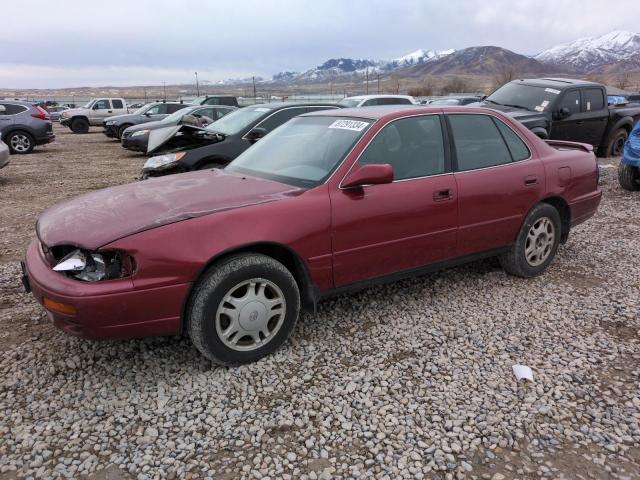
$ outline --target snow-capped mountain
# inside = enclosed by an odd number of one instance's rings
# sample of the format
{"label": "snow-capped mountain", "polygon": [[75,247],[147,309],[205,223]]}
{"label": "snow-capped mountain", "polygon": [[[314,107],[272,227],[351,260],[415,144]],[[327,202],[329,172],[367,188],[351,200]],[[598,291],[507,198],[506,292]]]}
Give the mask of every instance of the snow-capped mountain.
{"label": "snow-capped mountain", "polygon": [[341,81],[359,77],[364,77],[368,71],[371,75],[378,73],[387,73],[437,60],[453,53],[455,50],[436,51],[419,49],[406,55],[390,60],[353,59],[349,58],[336,58],[330,59],[319,65],[302,73],[292,72],[281,72],[273,75],[271,82],[312,82]]}
{"label": "snow-capped mountain", "polygon": [[542,52],[534,57],[538,61],[572,68],[580,72],[590,72],[602,70],[613,64],[621,63],[626,66],[640,66],[640,34],[621,30],[615,30],[602,36],[583,38],[571,43],[557,46]]}
{"label": "snow-capped mountain", "polygon": [[455,52],[455,50],[453,49],[441,51],[436,51],[419,49],[404,56],[388,61],[385,66],[388,71],[397,68],[403,68],[412,66],[430,61],[436,60]]}

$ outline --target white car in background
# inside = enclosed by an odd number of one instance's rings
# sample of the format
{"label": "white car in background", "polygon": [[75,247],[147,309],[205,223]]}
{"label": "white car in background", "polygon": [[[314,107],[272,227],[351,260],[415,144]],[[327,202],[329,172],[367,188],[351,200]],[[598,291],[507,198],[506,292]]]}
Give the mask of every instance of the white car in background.
{"label": "white car in background", "polygon": [[393,105],[415,105],[417,103],[412,96],[402,95],[362,95],[358,96],[347,97],[338,102],[338,105],[345,108],[351,108],[372,106]]}
{"label": "white car in background", "polygon": [[9,164],[9,149],[7,145],[1,140],[0,141],[0,168],[2,168]]}

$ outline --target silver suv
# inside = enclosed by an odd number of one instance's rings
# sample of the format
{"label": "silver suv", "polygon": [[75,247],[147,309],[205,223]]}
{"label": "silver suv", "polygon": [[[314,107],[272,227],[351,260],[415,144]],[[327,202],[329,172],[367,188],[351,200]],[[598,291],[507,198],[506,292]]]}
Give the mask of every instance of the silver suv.
{"label": "silver suv", "polygon": [[0,100],[0,137],[8,146],[11,153],[16,154],[23,154],[30,153],[36,145],[46,144],[54,141],[55,139],[49,113],[44,109],[28,102]]}

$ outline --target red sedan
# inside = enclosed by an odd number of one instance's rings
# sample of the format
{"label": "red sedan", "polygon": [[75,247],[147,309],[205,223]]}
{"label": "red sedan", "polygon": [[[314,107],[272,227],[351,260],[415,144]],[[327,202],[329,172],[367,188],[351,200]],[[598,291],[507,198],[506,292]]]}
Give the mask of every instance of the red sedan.
{"label": "red sedan", "polygon": [[491,109],[461,107],[375,107],[317,112],[295,118],[254,145],[223,170],[210,170],[170,176],[102,190],[59,203],[43,213],[37,224],[37,238],[28,248],[23,280],[59,327],[70,334],[97,339],[188,333],[198,349],[211,360],[230,366],[257,360],[283,344],[296,324],[301,307],[313,310],[317,302],[328,295],[384,281],[397,279],[489,256],[498,256],[506,272],[526,278],[541,274],[551,262],[560,243],[566,241],[571,228],[592,216],[599,206],[598,169],[591,146],[566,142],[542,141],[522,125]]}

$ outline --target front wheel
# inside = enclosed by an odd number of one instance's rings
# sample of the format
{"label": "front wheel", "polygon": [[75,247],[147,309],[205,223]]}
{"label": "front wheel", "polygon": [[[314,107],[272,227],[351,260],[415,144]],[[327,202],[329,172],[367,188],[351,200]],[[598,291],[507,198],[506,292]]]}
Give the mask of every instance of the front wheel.
{"label": "front wheel", "polygon": [[640,169],[631,165],[626,164],[621,162],[618,167],[618,176],[619,182],[622,188],[629,191],[635,191],[640,190]]}
{"label": "front wheel", "polygon": [[204,356],[218,364],[232,366],[253,362],[273,352],[285,342],[294,328],[300,312],[300,295],[296,281],[286,267],[272,258],[261,254],[244,254],[230,257],[211,267],[196,286],[187,311],[188,332],[193,343]]}
{"label": "front wheel", "polygon": [[124,124],[118,128],[117,134],[117,138],[120,139],[122,139],[124,134],[124,131],[128,128],[132,126],[132,124]]}
{"label": "front wheel", "polygon": [[73,133],[80,134],[85,134],[89,132],[89,123],[87,119],[81,118],[76,118],[71,121],[70,126]]}
{"label": "front wheel", "polygon": [[549,204],[541,203],[534,207],[527,216],[522,226],[514,244],[508,252],[500,256],[500,262],[505,271],[509,274],[526,278],[537,276],[544,272],[555,256],[559,244],[561,233],[561,221],[558,211]]}

